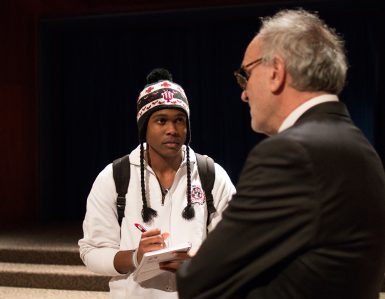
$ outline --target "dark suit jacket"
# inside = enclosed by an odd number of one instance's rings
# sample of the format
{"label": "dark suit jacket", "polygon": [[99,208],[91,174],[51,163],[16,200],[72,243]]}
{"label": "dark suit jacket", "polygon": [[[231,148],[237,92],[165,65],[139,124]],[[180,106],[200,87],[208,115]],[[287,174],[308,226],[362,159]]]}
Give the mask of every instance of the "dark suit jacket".
{"label": "dark suit jacket", "polygon": [[195,257],[181,267],[177,274],[177,283],[181,299],[192,298],[323,299],[374,299],[378,297],[385,271],[385,182],[383,166],[377,154],[362,133],[352,122],[344,105],[339,102],[328,102],[316,106],[307,111],[292,127],[283,132],[268,138],[252,149],[243,168],[237,187],[237,192],[224,213],[223,219],[203,244]]}

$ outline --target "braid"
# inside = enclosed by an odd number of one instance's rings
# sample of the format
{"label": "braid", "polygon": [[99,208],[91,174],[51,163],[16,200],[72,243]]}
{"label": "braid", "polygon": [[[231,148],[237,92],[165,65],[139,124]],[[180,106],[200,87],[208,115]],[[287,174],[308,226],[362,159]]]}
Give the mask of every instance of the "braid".
{"label": "braid", "polygon": [[144,153],[143,142],[141,142],[140,147],[140,162],[141,186],[141,192],[142,196],[143,206],[147,206],[146,198],[145,193],[145,189],[144,172]]}
{"label": "braid", "polygon": [[187,148],[186,152],[187,168],[187,197],[188,205],[192,204],[191,203],[191,169],[190,160],[189,149],[187,145],[186,150]]}
{"label": "braid", "polygon": [[194,207],[192,206],[191,199],[191,174],[190,157],[189,148],[187,144],[186,146],[186,150],[187,170],[187,205],[184,209],[182,213],[183,218],[189,220],[193,218],[194,218],[195,214]]}
{"label": "braid", "polygon": [[141,190],[143,206],[142,213],[142,218],[145,223],[147,223],[152,220],[152,218],[157,216],[157,212],[151,208],[147,206],[146,193],[145,187],[144,170],[144,151],[143,142],[141,142],[140,145],[140,162],[141,182]]}

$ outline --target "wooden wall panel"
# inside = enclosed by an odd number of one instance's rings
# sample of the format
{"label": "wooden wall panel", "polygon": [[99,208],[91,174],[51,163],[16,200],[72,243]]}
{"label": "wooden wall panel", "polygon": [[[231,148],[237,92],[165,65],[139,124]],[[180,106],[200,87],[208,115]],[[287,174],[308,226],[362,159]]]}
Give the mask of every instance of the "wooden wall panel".
{"label": "wooden wall panel", "polygon": [[0,224],[6,224],[19,223],[36,219],[37,191],[37,119],[35,62],[36,50],[35,32],[36,23],[35,13],[23,8],[18,1],[1,1],[0,8],[0,19],[1,23],[0,30],[0,155],[1,159],[0,176]]}

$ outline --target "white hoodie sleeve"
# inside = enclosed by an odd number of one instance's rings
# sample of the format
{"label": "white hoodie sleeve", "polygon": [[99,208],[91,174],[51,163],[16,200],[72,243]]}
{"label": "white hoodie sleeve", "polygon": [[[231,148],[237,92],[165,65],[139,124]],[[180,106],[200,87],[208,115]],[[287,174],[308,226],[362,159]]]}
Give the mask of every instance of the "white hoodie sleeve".
{"label": "white hoodie sleeve", "polygon": [[100,274],[113,276],[120,275],[115,269],[113,264],[114,258],[120,247],[120,227],[117,220],[116,203],[116,198],[117,194],[115,188],[112,172],[112,164],[109,164],[97,177],[93,185],[87,200],[87,205],[85,218],[83,224],[83,238],[79,240],[80,256],[84,263],[90,271]]}

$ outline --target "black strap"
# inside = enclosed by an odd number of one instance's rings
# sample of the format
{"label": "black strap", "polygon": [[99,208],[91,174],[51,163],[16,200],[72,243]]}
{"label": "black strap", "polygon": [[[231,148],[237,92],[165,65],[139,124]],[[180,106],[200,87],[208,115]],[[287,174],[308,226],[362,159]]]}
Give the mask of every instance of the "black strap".
{"label": "black strap", "polygon": [[[120,226],[124,215],[125,208],[126,202],[126,198],[125,196],[127,192],[130,179],[130,165],[129,155],[124,156],[113,161],[113,176],[115,183],[116,192],[118,193],[117,202],[117,207],[118,221]],[[208,224],[209,226],[211,219],[210,215],[216,211],[215,207],[214,207],[212,191],[214,185],[215,179],[215,168],[213,159],[210,157],[196,153],[197,163],[198,167],[198,171],[203,189],[205,193],[208,212],[207,226]]]}
{"label": "black strap", "polygon": [[210,215],[216,211],[215,207],[214,207],[212,190],[214,185],[215,179],[215,168],[213,159],[207,155],[203,155],[196,153],[197,163],[198,167],[198,171],[200,178],[202,187],[205,193],[208,212],[207,225],[209,225],[211,220]]}
{"label": "black strap", "polygon": [[118,193],[117,202],[117,208],[118,220],[120,226],[124,215],[125,208],[126,202],[126,198],[125,196],[127,192],[130,179],[130,164],[129,155],[125,155],[125,156],[117,159],[113,161],[113,177],[115,182],[116,192]]}

